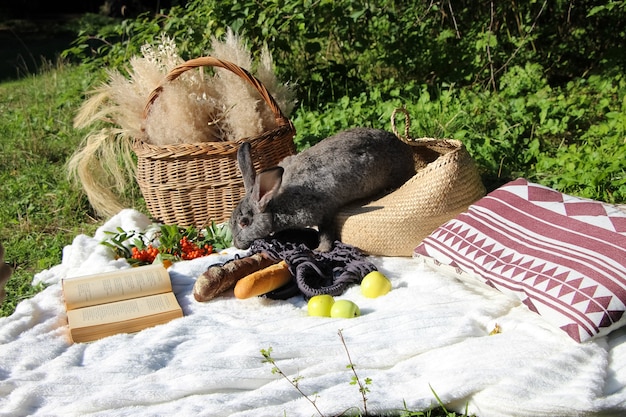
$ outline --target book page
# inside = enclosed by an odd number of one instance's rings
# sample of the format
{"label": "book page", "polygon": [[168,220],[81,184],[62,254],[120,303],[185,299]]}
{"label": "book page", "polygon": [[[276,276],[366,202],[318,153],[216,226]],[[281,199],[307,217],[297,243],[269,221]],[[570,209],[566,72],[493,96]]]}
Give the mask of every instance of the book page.
{"label": "book page", "polygon": [[77,309],[82,307],[107,303],[148,295],[157,294],[172,291],[171,281],[166,269],[161,265],[148,265],[87,276],[63,279],[62,283],[64,296],[67,310]]}
{"label": "book page", "polygon": [[173,311],[180,312],[179,317],[182,317],[182,310],[176,299],[175,295],[171,292],[161,294],[93,306],[72,310],[67,312],[69,326],[71,330],[80,328],[101,326],[106,324],[131,320],[143,317],[147,317],[146,321],[150,322],[150,316],[158,315],[164,313]]}

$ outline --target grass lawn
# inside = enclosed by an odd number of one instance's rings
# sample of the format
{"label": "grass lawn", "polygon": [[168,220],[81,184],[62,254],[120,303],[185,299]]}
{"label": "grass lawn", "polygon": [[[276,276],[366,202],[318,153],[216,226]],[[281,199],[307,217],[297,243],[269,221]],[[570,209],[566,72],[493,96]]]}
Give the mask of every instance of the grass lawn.
{"label": "grass lawn", "polygon": [[7,286],[7,297],[0,310],[2,316],[10,315],[19,301],[36,293],[41,288],[31,287],[33,274],[60,263],[63,247],[71,242],[74,236],[81,233],[93,234],[98,224],[90,214],[90,206],[80,190],[66,180],[65,162],[81,139],[82,132],[75,131],[71,123],[77,107],[81,104],[83,91],[89,88],[93,75],[74,66],[50,66],[38,76],[28,76],[19,80],[0,83],[0,180],[2,184],[0,211],[0,239],[6,250],[5,261],[13,267],[14,273]]}

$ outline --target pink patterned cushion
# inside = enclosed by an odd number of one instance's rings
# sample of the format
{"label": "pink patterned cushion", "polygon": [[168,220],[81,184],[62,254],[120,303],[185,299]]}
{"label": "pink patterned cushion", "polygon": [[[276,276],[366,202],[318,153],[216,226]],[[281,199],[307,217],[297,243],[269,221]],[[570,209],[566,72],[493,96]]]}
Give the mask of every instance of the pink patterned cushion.
{"label": "pink patterned cushion", "polygon": [[516,294],[528,308],[538,313],[579,342],[610,332],[626,323],[626,213],[616,206],[563,194],[549,188],[518,179],[496,190],[474,204],[465,212],[438,228],[415,249],[413,255],[457,268],[459,272],[480,277],[488,284],[502,291]]}

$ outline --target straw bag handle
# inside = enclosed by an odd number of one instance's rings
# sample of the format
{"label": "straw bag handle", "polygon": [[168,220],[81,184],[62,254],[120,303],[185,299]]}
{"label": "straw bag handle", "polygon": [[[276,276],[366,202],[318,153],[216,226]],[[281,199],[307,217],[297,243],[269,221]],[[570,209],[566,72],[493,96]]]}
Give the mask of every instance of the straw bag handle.
{"label": "straw bag handle", "polygon": [[[393,110],[391,117],[391,124],[393,133],[399,138],[404,141],[407,142],[411,140],[409,135],[410,123],[410,116],[404,104],[401,108],[397,108]],[[396,115],[398,111],[404,113],[405,119],[405,135],[401,136],[398,132],[396,125]]]}
{"label": "straw bag handle", "polygon": [[[428,146],[434,144],[450,147],[459,147],[460,142],[454,140],[448,139],[424,138],[412,138],[409,133],[410,127],[410,115],[404,104],[402,107],[394,109],[391,116],[392,131],[399,139],[413,146]],[[404,136],[400,135],[396,126],[396,114],[399,112],[404,113],[405,123],[405,127]]]}
{"label": "straw bag handle", "polygon": [[165,83],[175,80],[186,71],[196,68],[207,66],[224,68],[234,73],[254,87],[260,94],[264,100],[269,106],[275,117],[278,127],[288,126],[291,130],[295,130],[290,120],[285,116],[273,97],[270,94],[264,85],[254,76],[247,70],[233,63],[210,56],[206,56],[189,60],[177,66],[170,71],[163,82],[152,91],[144,108],[143,119],[147,118],[150,108],[157,98],[163,89]]}
{"label": "straw bag handle", "polygon": [[[394,109],[391,116],[391,124],[393,133],[400,139],[406,142],[415,142],[416,140],[411,138],[409,133],[410,127],[410,115],[404,104],[402,107]],[[405,121],[405,129],[404,136],[400,135],[396,126],[396,114],[399,112],[404,113]]]}

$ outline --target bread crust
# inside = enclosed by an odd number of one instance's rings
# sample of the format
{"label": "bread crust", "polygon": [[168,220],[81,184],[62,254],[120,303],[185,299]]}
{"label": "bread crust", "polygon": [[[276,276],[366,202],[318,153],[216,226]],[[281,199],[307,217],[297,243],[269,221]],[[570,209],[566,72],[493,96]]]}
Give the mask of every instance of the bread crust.
{"label": "bread crust", "polygon": [[196,280],[193,290],[193,294],[196,301],[203,302],[209,301],[220,295],[234,286],[241,279],[255,272],[277,263],[279,260],[273,259],[262,253],[257,253],[250,256],[231,260],[222,265],[214,265],[210,267],[201,275]]}

